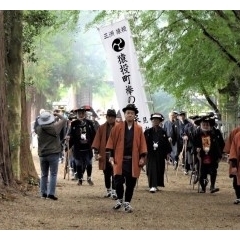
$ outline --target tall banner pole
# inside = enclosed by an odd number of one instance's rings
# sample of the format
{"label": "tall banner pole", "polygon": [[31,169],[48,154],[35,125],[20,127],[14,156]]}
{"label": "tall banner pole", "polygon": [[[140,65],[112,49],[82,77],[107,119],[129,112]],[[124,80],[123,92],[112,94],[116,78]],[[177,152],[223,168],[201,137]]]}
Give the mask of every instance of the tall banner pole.
{"label": "tall banner pole", "polygon": [[128,21],[125,19],[123,20],[104,27],[98,29],[107,57],[112,73],[117,99],[121,114],[123,120],[124,116],[121,110],[129,103],[134,103],[139,111],[137,118],[138,123],[142,125],[143,129],[151,127],[150,114],[148,103],[143,82],[140,69],[138,63],[137,57],[133,40]]}

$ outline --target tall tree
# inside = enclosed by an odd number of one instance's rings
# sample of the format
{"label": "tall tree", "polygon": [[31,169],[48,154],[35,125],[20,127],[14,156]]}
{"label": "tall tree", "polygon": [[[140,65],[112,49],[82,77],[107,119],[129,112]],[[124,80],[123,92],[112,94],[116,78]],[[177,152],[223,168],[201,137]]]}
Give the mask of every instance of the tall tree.
{"label": "tall tree", "polygon": [[23,33],[22,17],[23,15],[22,11],[6,11],[7,19],[6,26],[8,26],[7,31],[7,40],[8,45],[6,46],[7,52],[7,58],[8,94],[9,116],[11,120],[8,123],[9,135],[10,139],[11,159],[13,168],[13,172],[16,179],[20,180],[20,151],[21,133],[22,135],[21,128],[22,107],[21,104],[21,90],[22,82],[23,60],[22,62],[23,57],[22,53]]}
{"label": "tall tree", "polygon": [[5,47],[4,24],[4,16],[3,11],[0,11],[0,114],[1,118],[0,125],[0,191],[6,186],[10,186],[14,181],[13,171],[12,168],[10,156],[9,142],[8,127],[8,109],[6,93],[6,80],[5,75],[6,71],[5,66]]}

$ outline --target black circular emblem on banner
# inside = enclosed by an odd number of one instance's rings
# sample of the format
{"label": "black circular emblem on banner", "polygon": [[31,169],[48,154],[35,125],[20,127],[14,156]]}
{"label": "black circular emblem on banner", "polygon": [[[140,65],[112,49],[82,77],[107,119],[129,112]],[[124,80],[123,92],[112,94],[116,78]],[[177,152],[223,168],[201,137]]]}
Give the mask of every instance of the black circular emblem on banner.
{"label": "black circular emblem on banner", "polygon": [[112,44],[112,47],[114,51],[119,52],[123,50],[125,46],[125,42],[122,38],[118,38],[114,40]]}

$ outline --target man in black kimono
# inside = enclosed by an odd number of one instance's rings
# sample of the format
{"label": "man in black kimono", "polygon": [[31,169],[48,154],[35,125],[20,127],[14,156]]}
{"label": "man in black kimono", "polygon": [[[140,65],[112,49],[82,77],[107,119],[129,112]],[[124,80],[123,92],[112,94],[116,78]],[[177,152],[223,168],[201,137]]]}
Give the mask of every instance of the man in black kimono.
{"label": "man in black kimono", "polygon": [[148,179],[148,183],[150,190],[148,190],[152,193],[154,193],[159,189],[156,187],[164,187],[164,182],[165,162],[166,160],[170,154],[172,150],[171,145],[168,139],[166,132],[163,128],[159,126],[160,124],[164,119],[164,117],[159,113],[153,113],[155,114],[151,114],[151,118],[153,126],[150,128],[145,130],[144,134],[146,139],[148,152],[146,170]]}

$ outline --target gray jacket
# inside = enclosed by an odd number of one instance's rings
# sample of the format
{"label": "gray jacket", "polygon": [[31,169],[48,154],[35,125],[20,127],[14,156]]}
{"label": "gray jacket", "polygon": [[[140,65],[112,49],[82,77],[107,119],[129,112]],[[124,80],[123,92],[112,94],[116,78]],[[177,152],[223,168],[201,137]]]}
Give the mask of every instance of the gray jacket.
{"label": "gray jacket", "polygon": [[67,119],[63,116],[59,114],[60,121],[45,125],[38,125],[36,129],[36,132],[38,136],[38,155],[41,157],[56,153],[60,153],[62,150],[60,139],[60,133],[63,127],[66,125]]}

